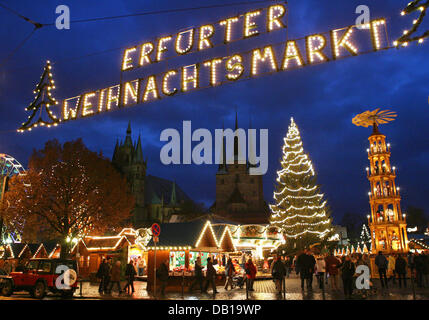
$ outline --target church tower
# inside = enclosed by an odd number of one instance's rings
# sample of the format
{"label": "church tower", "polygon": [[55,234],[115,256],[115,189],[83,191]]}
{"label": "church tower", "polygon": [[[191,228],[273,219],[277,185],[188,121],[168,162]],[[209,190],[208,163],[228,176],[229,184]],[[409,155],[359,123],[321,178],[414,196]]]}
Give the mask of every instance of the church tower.
{"label": "church tower", "polygon": [[385,253],[409,252],[408,244],[405,214],[402,214],[400,204],[400,188],[396,186],[395,182],[396,174],[396,168],[391,166],[390,159],[391,154],[390,149],[390,144],[386,144],[386,137],[379,132],[377,123],[373,123],[373,132],[369,138],[370,147],[367,149],[370,166],[367,170],[367,176],[371,186],[371,192],[369,192],[369,200],[371,208],[371,216],[368,217],[371,234],[373,254],[382,250]]}
{"label": "church tower", "polygon": [[147,220],[144,207],[145,205],[144,192],[147,164],[147,160],[144,161],[141,143],[141,138],[139,134],[137,143],[133,145],[131,134],[131,123],[129,122],[126,134],[125,141],[120,143],[116,142],[116,144],[112,160],[113,165],[125,176],[130,186],[131,191],[135,199],[135,208],[133,211],[133,223],[135,226],[139,226]]}
{"label": "church tower", "polygon": [[[225,136],[222,140],[222,160],[216,174],[216,200],[211,209],[215,214],[240,223],[267,223],[269,214],[267,205],[264,200],[263,196],[262,175],[250,175],[249,172],[250,165],[247,161],[243,163],[239,163],[239,155],[243,142],[245,145],[248,141],[240,141],[236,135],[234,138],[234,160],[232,164],[227,164],[225,141]],[[235,121],[235,130],[238,130],[238,117],[236,112]],[[253,150],[248,151],[253,153]]]}

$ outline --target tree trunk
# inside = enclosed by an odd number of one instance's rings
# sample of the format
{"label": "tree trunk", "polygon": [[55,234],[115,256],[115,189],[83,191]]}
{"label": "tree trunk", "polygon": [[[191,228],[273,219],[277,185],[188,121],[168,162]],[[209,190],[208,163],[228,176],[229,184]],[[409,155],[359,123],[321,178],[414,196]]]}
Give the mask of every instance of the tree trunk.
{"label": "tree trunk", "polygon": [[66,241],[65,237],[63,237],[63,240],[61,242],[61,248],[60,255],[60,259],[68,259],[70,256],[70,243]]}

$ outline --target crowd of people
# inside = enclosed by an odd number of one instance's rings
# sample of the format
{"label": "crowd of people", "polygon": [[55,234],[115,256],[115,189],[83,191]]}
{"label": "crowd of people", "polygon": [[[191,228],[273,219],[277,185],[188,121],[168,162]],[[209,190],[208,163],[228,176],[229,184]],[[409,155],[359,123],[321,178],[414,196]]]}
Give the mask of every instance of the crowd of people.
{"label": "crowd of people", "polygon": [[[346,298],[351,298],[353,294],[367,296],[376,289],[371,279],[378,276],[371,274],[371,263],[368,255],[357,253],[340,257],[335,256],[331,253],[314,255],[310,250],[306,250],[293,257],[275,256],[270,265],[270,271],[276,286],[277,293],[281,294],[284,289],[284,280],[289,277],[293,270],[299,276],[302,290],[313,291],[313,280],[316,276],[318,288],[324,290],[328,288],[333,291],[340,291],[341,284]],[[380,281],[381,287],[386,289],[390,286],[407,287],[407,279],[411,273],[417,287],[424,288],[429,288],[429,257],[427,253],[416,254],[412,253],[404,254],[394,254],[387,256],[379,251],[374,261]],[[115,286],[119,294],[126,292],[130,294],[134,294],[134,277],[140,272],[136,261],[130,260],[125,269],[126,284],[122,289],[120,284],[121,276],[121,262],[117,260],[114,264],[109,257],[101,262],[96,276],[100,279],[99,294],[111,294]],[[254,291],[254,283],[258,269],[251,256],[242,255],[239,259],[226,258],[225,266],[225,279],[224,290],[231,290],[237,287],[242,288],[246,282],[248,291]],[[218,293],[216,283],[216,270],[213,265],[217,264],[209,256],[204,274],[200,256],[195,260],[194,277],[189,289],[191,293],[197,286],[201,293],[206,293],[210,286],[213,294]],[[165,295],[165,290],[168,284],[169,276],[168,260],[166,258],[157,269],[156,277],[159,282],[161,295]],[[363,273],[356,270],[368,271],[368,286],[357,287],[357,277]]]}
{"label": "crowd of people", "polygon": [[121,263],[118,259],[114,264],[112,258],[103,259],[103,260],[98,269],[96,276],[100,281],[99,288],[98,290],[100,294],[111,294],[114,286],[116,285],[116,288],[119,294],[125,292],[128,294],[132,294],[135,292],[134,285],[134,280],[137,273],[135,263],[131,258],[125,269],[126,285],[121,289]]}
{"label": "crowd of people", "polygon": [[[360,266],[366,266],[365,270],[371,271],[370,260],[369,255],[357,253],[338,258],[332,254],[322,255],[313,255],[310,250],[306,250],[293,258],[292,267],[300,277],[301,281],[301,289],[312,290],[313,277],[316,276],[318,281],[318,285],[320,289],[325,289],[325,285],[329,284],[330,289],[334,291],[338,291],[340,286],[339,280],[341,277],[344,294],[346,298],[350,298],[354,292],[363,296],[367,296],[371,290],[375,289],[370,279],[375,275],[368,274],[368,286],[362,285],[363,289],[356,286],[356,280],[362,273],[355,270]],[[380,280],[381,288],[389,289],[389,284],[400,288],[407,287],[408,270],[415,281],[417,287],[422,288],[429,288],[429,255],[426,253],[416,254],[412,253],[404,254],[394,254],[386,256],[380,251],[375,258],[375,264]],[[276,278],[273,272],[273,278]]]}
{"label": "crowd of people", "polygon": [[[244,254],[240,257],[240,261],[237,259],[233,260],[230,256],[225,263],[225,279],[224,290],[231,290],[237,287],[243,288],[246,279],[249,292],[250,291],[254,291],[253,285],[257,272],[257,268],[252,259]],[[190,293],[198,285],[201,293],[206,293],[210,285],[213,293],[214,294],[218,293],[216,286],[216,271],[213,265],[216,261],[212,262],[210,256],[207,260],[206,273],[204,278],[203,269],[200,256],[198,257],[195,263],[194,274],[194,278],[189,288]],[[238,271],[235,265],[239,266]]]}

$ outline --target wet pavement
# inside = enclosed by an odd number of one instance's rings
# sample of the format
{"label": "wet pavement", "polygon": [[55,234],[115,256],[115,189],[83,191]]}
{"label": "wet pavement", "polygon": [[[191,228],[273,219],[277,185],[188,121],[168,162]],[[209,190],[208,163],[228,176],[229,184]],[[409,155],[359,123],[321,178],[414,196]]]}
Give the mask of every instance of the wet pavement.
{"label": "wet pavement", "polygon": [[[333,290],[327,285],[325,291],[318,288],[316,278],[313,282],[313,290],[301,290],[300,281],[295,274],[290,277],[286,281],[286,300],[343,300],[345,297],[342,291]],[[82,291],[82,295],[80,295],[80,289],[77,290],[73,299],[79,300],[82,299],[88,300],[97,299],[109,300],[126,299],[154,299],[155,297],[146,290],[146,282],[140,281],[135,281],[135,293],[132,295],[120,294],[116,291],[109,295],[100,295],[98,291],[98,284],[95,283],[83,282]],[[216,287],[219,293],[214,296],[210,293],[202,294],[197,291],[189,293],[186,287],[183,296],[181,292],[175,293],[167,292],[164,297],[158,297],[158,299],[177,300],[246,300],[246,290],[237,288],[227,291],[222,287]],[[378,288],[376,293],[367,297],[368,300],[413,300],[414,296],[409,280],[407,289],[400,289],[396,286],[391,284],[389,290],[381,290],[380,284],[378,280],[373,280],[375,287]],[[260,280],[255,282],[254,287],[254,291],[250,292],[248,298],[252,300],[273,300],[284,299],[284,297],[276,294],[274,282],[271,280]],[[415,300],[429,300],[429,288],[423,289],[415,288]],[[10,297],[0,297],[0,300],[8,299],[28,299],[30,294],[23,292],[17,293]],[[45,299],[60,299],[60,297],[49,294]],[[353,299],[361,299],[357,294]],[[126,284],[123,282],[122,287]]]}

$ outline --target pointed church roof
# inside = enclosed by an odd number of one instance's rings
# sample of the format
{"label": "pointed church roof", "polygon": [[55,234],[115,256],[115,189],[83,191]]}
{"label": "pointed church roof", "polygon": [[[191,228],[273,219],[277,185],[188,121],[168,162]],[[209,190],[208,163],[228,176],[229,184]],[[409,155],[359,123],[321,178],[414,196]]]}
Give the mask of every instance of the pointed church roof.
{"label": "pointed church roof", "polygon": [[141,135],[139,134],[138,140],[135,149],[135,156],[134,158],[136,162],[144,162],[143,154],[142,150],[141,141]]}
{"label": "pointed church roof", "polygon": [[[226,162],[226,157],[225,140],[223,132],[222,134],[222,147],[221,145],[222,150],[219,161],[220,162],[219,165],[217,174],[226,174],[228,170]],[[222,129],[224,132],[224,124],[223,122]]]}
{"label": "pointed church roof", "polygon": [[[235,136],[234,139],[234,160],[238,160],[238,153],[239,148],[238,141],[238,136]],[[236,109],[235,116],[235,131],[237,131],[238,127],[238,118],[237,111]]]}
{"label": "pointed church roof", "polygon": [[180,203],[183,201],[192,201],[182,189],[175,182],[155,176],[151,175],[147,175],[145,181],[145,186],[144,190],[145,194],[145,200],[146,204],[150,204],[150,200],[151,201],[154,193],[158,199],[166,199],[170,199],[173,192],[173,184],[174,186],[174,191],[176,204]]}
{"label": "pointed church roof", "polygon": [[156,194],[156,193],[153,192],[152,195],[151,200],[151,204],[161,204],[161,200],[159,198]]}
{"label": "pointed church roof", "polygon": [[258,165],[250,163],[250,159],[255,160],[256,160],[256,151],[253,147],[254,142],[256,147],[256,142],[255,144],[253,137],[254,139],[253,135],[250,135],[250,129],[252,129],[252,126],[251,117],[249,117],[249,128],[248,135],[249,143],[248,158],[247,160],[248,164],[248,168],[255,167]]}
{"label": "pointed church roof", "polygon": [[129,120],[128,127],[126,132],[126,136],[125,140],[124,145],[127,146],[133,147],[131,136],[131,123]]}
{"label": "pointed church roof", "polygon": [[170,203],[171,205],[175,205],[176,203],[176,196],[175,181],[173,181],[171,195],[170,199]]}

